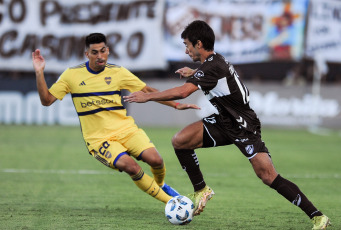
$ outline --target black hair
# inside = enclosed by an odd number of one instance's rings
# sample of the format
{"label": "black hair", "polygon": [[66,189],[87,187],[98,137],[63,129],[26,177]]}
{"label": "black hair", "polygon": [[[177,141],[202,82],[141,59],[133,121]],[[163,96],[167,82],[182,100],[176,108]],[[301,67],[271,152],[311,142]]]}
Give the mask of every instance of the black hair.
{"label": "black hair", "polygon": [[215,37],[214,33],[212,29],[206,22],[199,20],[195,20],[185,27],[184,31],[182,32],[181,37],[183,39],[187,39],[191,42],[194,47],[199,39],[202,43],[204,49],[208,51],[213,51],[214,49]]}
{"label": "black hair", "polygon": [[88,47],[92,44],[98,44],[104,42],[106,45],[107,43],[106,38],[104,34],[100,33],[92,33],[87,36],[86,35],[85,42],[86,48],[90,48]]}

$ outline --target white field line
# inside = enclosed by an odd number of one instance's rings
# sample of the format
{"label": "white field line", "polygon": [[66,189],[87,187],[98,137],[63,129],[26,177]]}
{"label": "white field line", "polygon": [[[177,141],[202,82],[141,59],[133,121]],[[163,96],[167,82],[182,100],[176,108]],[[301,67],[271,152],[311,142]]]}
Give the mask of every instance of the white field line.
{"label": "white field line", "polygon": [[48,170],[30,169],[0,169],[0,172],[5,173],[15,173],[34,174],[68,174],[87,175],[98,175],[113,174],[113,172],[100,171],[94,170]]}
{"label": "white field line", "polygon": [[[62,170],[64,169],[59,170],[49,169],[51,170],[29,169],[0,169],[0,173],[6,173],[21,174],[19,173],[28,174],[61,174],[88,175],[110,175],[115,173],[115,171],[110,171],[88,170]],[[314,174],[310,174],[306,173],[308,174],[280,174],[287,178],[310,179],[341,179],[341,174],[339,173],[330,173]],[[235,175],[227,173],[206,173],[205,176],[210,177],[223,177],[227,178],[231,177],[240,178],[244,178],[252,176],[255,176],[252,174],[239,174]],[[176,173],[179,176],[184,174],[182,173]]]}

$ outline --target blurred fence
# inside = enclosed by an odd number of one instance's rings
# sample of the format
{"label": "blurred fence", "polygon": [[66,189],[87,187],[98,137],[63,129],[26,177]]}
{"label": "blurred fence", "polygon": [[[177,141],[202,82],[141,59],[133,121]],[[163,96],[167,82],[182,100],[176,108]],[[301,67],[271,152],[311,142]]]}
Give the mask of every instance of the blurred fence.
{"label": "blurred fence", "polygon": [[[263,125],[294,127],[299,127],[320,126],[332,128],[341,128],[341,104],[340,87],[336,86],[322,86],[320,95],[313,95],[310,86],[283,86],[276,84],[256,84],[248,83],[247,85],[250,90],[251,105],[257,113],[261,120]],[[71,97],[67,96],[61,102],[57,101],[53,106],[47,107],[41,106],[38,93],[34,91],[24,94],[18,91],[0,91],[0,123],[7,124],[25,124],[29,125],[34,124],[42,124],[79,125],[78,117],[75,111]],[[201,110],[193,110],[179,111],[169,107],[154,102],[150,102],[143,104],[126,104],[129,115],[133,116],[139,125],[150,126],[180,126],[189,124],[215,111],[201,92],[196,92],[188,98],[183,101],[200,105]],[[162,90],[182,84],[182,80],[174,81],[147,81],[148,85]]]}

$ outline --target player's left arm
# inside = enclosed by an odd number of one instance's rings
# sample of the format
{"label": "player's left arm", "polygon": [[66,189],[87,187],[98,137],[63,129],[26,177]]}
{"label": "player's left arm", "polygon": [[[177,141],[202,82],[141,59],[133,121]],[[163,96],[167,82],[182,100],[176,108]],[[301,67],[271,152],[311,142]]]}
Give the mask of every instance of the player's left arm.
{"label": "player's left arm", "polygon": [[193,76],[197,70],[198,69],[192,69],[188,67],[183,67],[179,69],[174,72],[180,75],[180,79],[184,77],[187,78]]}
{"label": "player's left arm", "polygon": [[[179,110],[192,109],[200,109],[197,105],[193,104],[182,103],[176,102],[172,100],[156,100],[156,102],[172,107]],[[152,93],[156,93],[160,91],[147,85],[141,90],[144,94]]]}
{"label": "player's left arm", "polygon": [[124,96],[125,102],[129,102],[129,103],[133,102],[142,103],[149,101],[156,101],[163,104],[171,106],[177,109],[186,109],[190,108],[199,109],[199,107],[195,105],[191,104],[178,104],[171,100],[182,99],[183,99],[187,97],[197,90],[199,90],[197,86],[191,83],[185,83],[184,85],[166,90],[164,91],[159,91],[155,89],[148,86],[142,89],[142,91],[135,92],[131,94],[128,96]]}
{"label": "player's left arm", "polygon": [[36,49],[32,54],[32,61],[35,72],[36,78],[36,82],[37,88],[42,105],[47,106],[49,106],[54,103],[57,99],[57,98],[52,95],[49,91],[46,83],[44,74],[45,64],[45,60],[41,53],[39,49]]}

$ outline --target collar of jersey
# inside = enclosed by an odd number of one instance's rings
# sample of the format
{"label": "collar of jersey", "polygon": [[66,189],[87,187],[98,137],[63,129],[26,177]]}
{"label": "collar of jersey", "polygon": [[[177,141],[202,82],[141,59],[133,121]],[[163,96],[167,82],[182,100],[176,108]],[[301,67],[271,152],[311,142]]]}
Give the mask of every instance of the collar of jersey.
{"label": "collar of jersey", "polygon": [[93,71],[89,66],[89,61],[88,61],[84,64],[86,64],[86,67],[89,72],[93,74],[98,74],[102,72],[103,71],[104,71],[105,68],[101,69],[103,70],[98,71]]}

